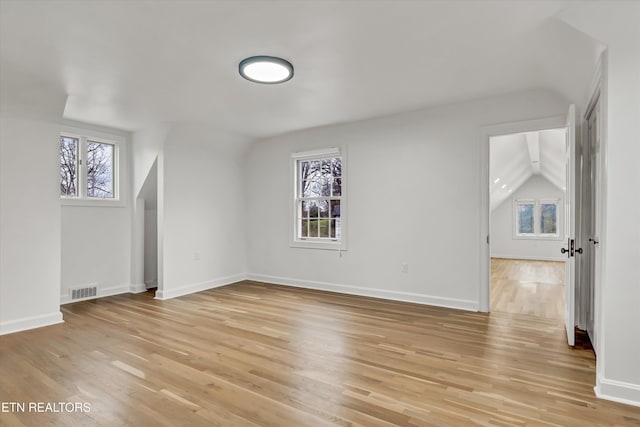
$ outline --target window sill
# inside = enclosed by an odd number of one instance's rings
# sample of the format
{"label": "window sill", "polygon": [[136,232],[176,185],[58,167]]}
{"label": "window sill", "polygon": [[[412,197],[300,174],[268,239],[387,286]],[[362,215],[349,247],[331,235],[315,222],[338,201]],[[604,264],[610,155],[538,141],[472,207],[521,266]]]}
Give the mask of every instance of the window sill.
{"label": "window sill", "polygon": [[296,248],[315,249],[326,250],[343,251],[347,250],[345,242],[335,241],[326,241],[328,242],[318,241],[295,240],[290,242],[290,247]]}
{"label": "window sill", "polygon": [[88,199],[69,199],[61,198],[61,206],[78,207],[113,207],[118,208],[127,207],[123,200],[114,200],[98,199],[94,200]]}
{"label": "window sill", "polygon": [[533,240],[554,241],[560,241],[564,240],[562,237],[553,235],[516,235],[512,238],[518,240]]}

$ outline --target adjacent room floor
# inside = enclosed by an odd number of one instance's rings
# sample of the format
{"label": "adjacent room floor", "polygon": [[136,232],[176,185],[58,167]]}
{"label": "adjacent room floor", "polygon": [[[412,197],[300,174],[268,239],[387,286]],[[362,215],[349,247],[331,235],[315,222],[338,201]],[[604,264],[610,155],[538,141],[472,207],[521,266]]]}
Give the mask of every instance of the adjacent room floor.
{"label": "adjacent room floor", "polygon": [[541,261],[491,258],[491,311],[530,315],[546,319],[555,319],[562,322],[564,312],[564,293],[565,263],[554,261]]}
{"label": "adjacent room floor", "polygon": [[640,409],[599,399],[594,396],[595,362],[592,351],[567,347],[561,322],[525,315],[498,312],[478,313],[244,281],[224,287],[165,301],[153,300],[151,294],[121,295],[62,306],[66,323],[0,337],[0,400],[14,402],[77,402],[90,404],[90,413],[0,413],[0,424],[15,426],[70,425],[193,426],[217,425],[232,426],[359,426],[576,425],[640,425]]}

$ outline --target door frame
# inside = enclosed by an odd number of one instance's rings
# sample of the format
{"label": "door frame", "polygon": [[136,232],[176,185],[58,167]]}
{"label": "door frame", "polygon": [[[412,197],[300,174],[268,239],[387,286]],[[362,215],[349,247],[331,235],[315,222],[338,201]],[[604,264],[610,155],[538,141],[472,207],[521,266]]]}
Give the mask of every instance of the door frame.
{"label": "door frame", "polygon": [[[605,337],[603,333],[605,326],[605,317],[601,310],[601,305],[603,292],[602,283],[605,276],[606,262],[606,252],[607,240],[606,235],[607,199],[607,181],[608,171],[607,167],[608,129],[608,90],[606,82],[608,81],[608,53],[606,49],[600,55],[591,85],[588,100],[582,120],[586,121],[597,103],[599,110],[599,123],[598,127],[599,137],[599,149],[600,157],[597,166],[598,171],[597,176],[598,182],[595,186],[600,189],[597,202],[600,208],[596,208],[598,214],[596,218],[597,223],[596,228],[600,231],[598,247],[594,259],[595,264],[601,268],[595,272],[594,283],[594,323],[593,327],[597,339],[593,344],[596,355],[596,385],[594,389],[598,397],[599,393],[600,378],[604,378],[604,347]],[[583,132],[582,143],[587,143],[588,133]]]}
{"label": "door frame", "polygon": [[480,283],[478,300],[480,312],[490,312],[490,234],[490,201],[489,197],[490,149],[490,138],[497,136],[550,129],[566,128],[566,115],[558,115],[545,118],[492,125],[480,127],[480,171],[479,188],[481,212],[480,219],[480,234],[479,238],[480,248]]}
{"label": "door frame", "polygon": [[[592,164],[592,133],[589,129],[589,124],[591,117],[599,106],[599,88],[589,103],[583,119],[582,155],[583,163],[588,163],[588,166],[583,166],[583,180],[584,184],[582,198],[588,197],[589,203],[581,203],[582,215],[580,219],[580,229],[576,236],[583,248],[588,247],[589,254],[593,251],[593,256],[586,259],[584,263],[579,265],[578,273],[580,278],[578,290],[578,297],[582,308],[578,313],[577,319],[580,328],[587,331],[595,351],[597,355],[597,336],[599,332],[596,328],[596,298],[595,291],[598,287],[601,268],[599,254],[601,249],[588,241],[592,237],[597,237],[601,242],[602,228],[600,221],[602,206],[599,202],[602,193],[601,182],[601,160],[602,154],[601,150],[600,137],[598,137],[596,145],[598,153],[595,164]],[[593,311],[593,321],[592,330],[589,331],[589,320],[587,315],[590,307]],[[600,134],[600,115],[596,124],[596,132]],[[595,170],[595,180],[593,180],[593,173],[592,166]],[[591,294],[591,287],[593,287],[593,294]]]}

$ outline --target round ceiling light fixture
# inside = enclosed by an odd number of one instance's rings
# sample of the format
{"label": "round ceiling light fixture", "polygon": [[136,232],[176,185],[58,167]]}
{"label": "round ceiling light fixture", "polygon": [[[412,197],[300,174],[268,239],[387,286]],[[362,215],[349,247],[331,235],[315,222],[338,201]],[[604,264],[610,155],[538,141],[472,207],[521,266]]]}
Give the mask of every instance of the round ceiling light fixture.
{"label": "round ceiling light fixture", "polygon": [[294,74],[293,67],[291,63],[281,58],[268,56],[253,56],[242,60],[239,64],[239,72],[242,77],[253,82],[268,84],[274,84],[286,82],[292,78]]}

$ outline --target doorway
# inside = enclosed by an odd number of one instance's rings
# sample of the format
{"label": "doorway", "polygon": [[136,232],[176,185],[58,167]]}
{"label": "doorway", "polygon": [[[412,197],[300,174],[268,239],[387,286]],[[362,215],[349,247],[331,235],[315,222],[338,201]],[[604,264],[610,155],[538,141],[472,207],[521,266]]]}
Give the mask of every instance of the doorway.
{"label": "doorway", "polygon": [[140,203],[136,204],[144,211],[140,219],[144,222],[140,225],[143,231],[142,242],[143,249],[142,264],[143,262],[142,275],[143,280],[146,290],[154,292],[158,287],[158,197],[157,158],[149,171],[138,197]]}
{"label": "doorway", "polygon": [[490,310],[527,315],[562,321],[564,309],[565,256],[561,253],[565,232],[566,167],[565,162],[566,128],[560,127],[493,136],[489,137],[489,219],[490,229],[489,252]]}

